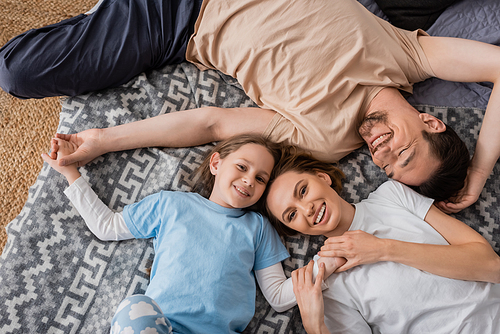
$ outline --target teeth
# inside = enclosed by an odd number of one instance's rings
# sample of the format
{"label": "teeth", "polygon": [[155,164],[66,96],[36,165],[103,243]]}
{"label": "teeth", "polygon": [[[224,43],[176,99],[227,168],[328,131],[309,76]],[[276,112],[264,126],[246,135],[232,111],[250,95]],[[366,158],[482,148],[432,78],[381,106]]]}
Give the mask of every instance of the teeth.
{"label": "teeth", "polygon": [[315,222],[315,224],[318,224],[321,220],[323,217],[326,207],[326,206],[324,203],[323,206],[321,208],[317,218]]}
{"label": "teeth", "polygon": [[380,136],[372,142],[372,147],[374,148],[386,138],[389,134],[385,134]]}
{"label": "teeth", "polygon": [[237,191],[238,191],[242,194],[246,196],[249,196],[249,194],[238,187],[235,187]]}

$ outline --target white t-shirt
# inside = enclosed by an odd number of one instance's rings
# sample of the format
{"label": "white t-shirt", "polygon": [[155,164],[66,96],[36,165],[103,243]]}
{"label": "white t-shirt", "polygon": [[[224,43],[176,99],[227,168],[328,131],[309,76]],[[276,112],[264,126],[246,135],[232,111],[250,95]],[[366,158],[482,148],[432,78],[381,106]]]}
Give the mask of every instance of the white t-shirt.
{"label": "white t-shirt", "polygon": [[[334,274],[326,280],[330,288],[323,293],[325,304],[325,321],[331,333],[419,333],[500,333],[500,284],[456,280],[438,276],[402,264],[391,262],[380,262],[375,264],[358,266],[342,273]],[[409,188],[395,181],[388,181],[381,186],[366,199],[356,205],[356,212],[350,230],[362,230],[381,238],[388,238],[412,242],[438,244],[447,244],[446,240],[433,228],[423,220],[433,201],[418,194]]]}

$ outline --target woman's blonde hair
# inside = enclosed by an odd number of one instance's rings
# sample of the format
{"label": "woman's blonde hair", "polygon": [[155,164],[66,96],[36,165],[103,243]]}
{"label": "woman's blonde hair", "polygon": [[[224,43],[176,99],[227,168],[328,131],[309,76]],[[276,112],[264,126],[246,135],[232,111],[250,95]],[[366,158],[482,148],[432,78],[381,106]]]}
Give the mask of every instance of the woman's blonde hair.
{"label": "woman's blonde hair", "polygon": [[343,172],[334,164],[318,160],[312,157],[310,153],[294,146],[282,147],[282,158],[276,163],[265,191],[259,203],[259,211],[268,217],[270,222],[280,235],[285,236],[297,235],[296,231],[286,226],[277,219],[271,212],[267,204],[267,198],[271,185],[279,176],[291,171],[301,173],[315,174],[317,172],[322,172],[328,174],[332,181],[331,186],[336,192],[340,194],[342,187],[342,180],[345,176]]}
{"label": "woman's blonde hair", "polygon": [[193,191],[197,192],[205,198],[209,198],[214,186],[215,181],[215,177],[210,170],[210,163],[211,157],[215,152],[219,153],[221,159],[225,158],[230,154],[236,151],[243,146],[249,144],[255,144],[263,146],[273,157],[275,165],[281,156],[281,144],[274,143],[259,135],[249,134],[244,134],[235,136],[220,142],[211,150],[197,170],[194,176],[199,179],[194,187]]}

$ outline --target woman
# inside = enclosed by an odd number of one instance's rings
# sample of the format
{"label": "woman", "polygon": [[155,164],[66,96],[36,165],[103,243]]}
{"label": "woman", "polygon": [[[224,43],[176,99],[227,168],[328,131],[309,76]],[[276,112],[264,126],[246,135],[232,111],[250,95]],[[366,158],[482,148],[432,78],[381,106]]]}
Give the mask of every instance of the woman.
{"label": "woman", "polygon": [[315,160],[308,155],[299,153],[283,159],[273,171],[273,179],[266,191],[265,203],[269,218],[281,234],[297,232],[329,237],[319,255],[346,257],[347,262],[325,281],[330,287],[321,294],[320,285],[312,283],[312,264],[293,273],[294,286],[305,329],[310,333],[332,332],[337,333],[455,333],[459,332],[500,333],[500,284],[494,284],[500,282],[500,259],[485,239],[466,225],[438,210],[431,199],[421,196],[398,182],[390,181],[383,184],[365,200],[355,205],[349,204],[338,195],[342,173],[332,165]]}

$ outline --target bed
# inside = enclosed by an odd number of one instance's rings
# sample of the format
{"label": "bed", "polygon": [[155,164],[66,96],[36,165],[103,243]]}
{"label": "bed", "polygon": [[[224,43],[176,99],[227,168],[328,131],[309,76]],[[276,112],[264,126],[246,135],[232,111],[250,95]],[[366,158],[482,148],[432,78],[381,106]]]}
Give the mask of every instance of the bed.
{"label": "bed", "polygon": [[[152,240],[134,240],[119,242],[102,242],[93,236],[63,193],[67,184],[64,178],[45,164],[29,193],[29,197],[22,211],[7,227],[8,241],[0,259],[0,324],[1,333],[108,333],[111,318],[120,301],[128,295],[144,292],[148,282],[147,270],[153,258]],[[62,106],[58,132],[73,133],[89,128],[109,127],[166,113],[204,106],[237,107],[254,105],[233,79],[215,71],[200,72],[192,64],[185,63],[143,73],[121,87],[65,99]],[[102,200],[114,210],[122,210],[124,206],[162,189],[189,191],[195,183],[190,177],[211,145],[181,149],[159,148],[138,149],[107,154],[79,169]],[[415,85],[415,93],[408,99],[417,109],[438,116],[454,128],[473,151],[492,85],[481,83],[453,83],[431,79]],[[430,35],[463,37],[500,45],[500,3],[494,0],[461,0],[448,7],[427,31]],[[500,163],[497,163],[477,203],[455,216],[471,226],[488,240],[497,253],[500,249]],[[342,196],[349,201],[357,203],[387,179],[372,162],[367,148],[363,147],[340,161],[340,167],[346,174]],[[274,313],[258,290],[255,316],[244,333],[304,333],[297,306],[284,313]],[[310,260],[324,241],[323,237],[301,237],[289,237],[285,241],[291,257],[283,263],[287,275]],[[382,17],[388,19],[373,0],[360,0],[367,8]]]}

